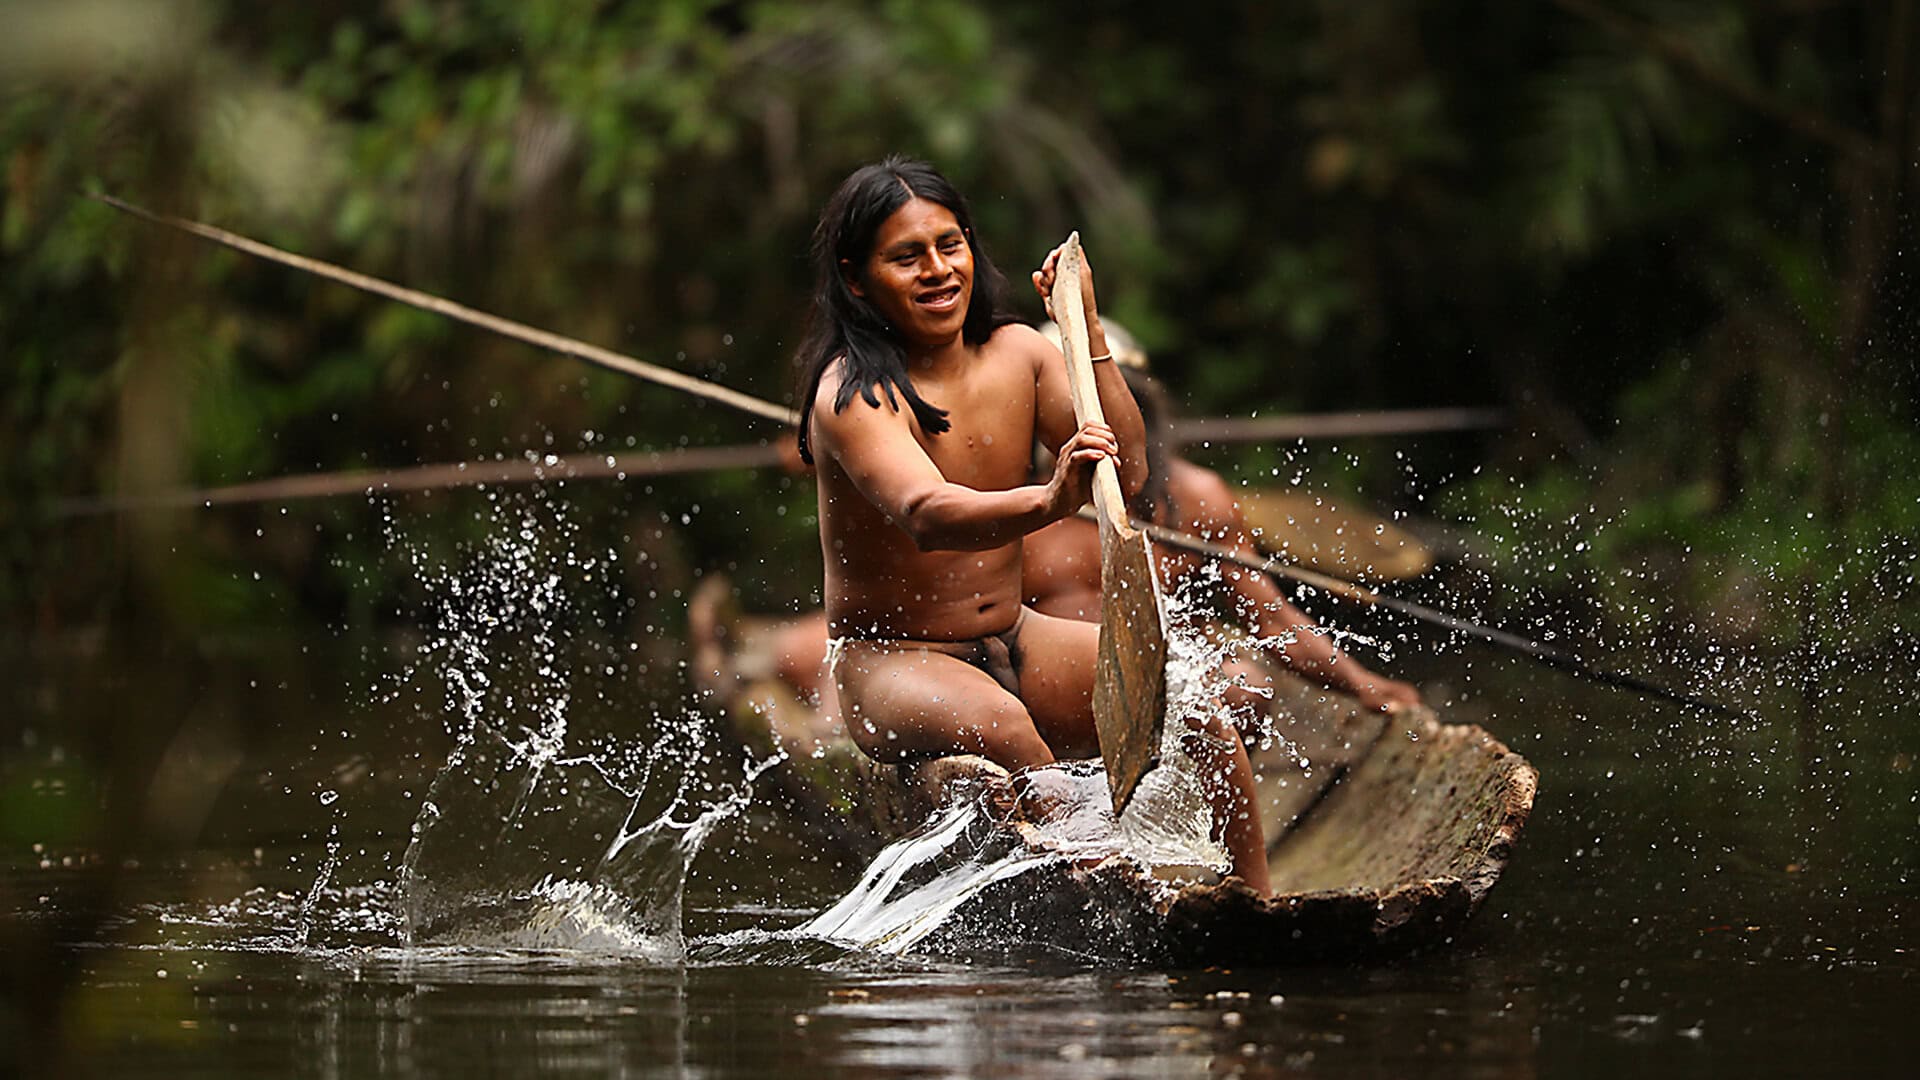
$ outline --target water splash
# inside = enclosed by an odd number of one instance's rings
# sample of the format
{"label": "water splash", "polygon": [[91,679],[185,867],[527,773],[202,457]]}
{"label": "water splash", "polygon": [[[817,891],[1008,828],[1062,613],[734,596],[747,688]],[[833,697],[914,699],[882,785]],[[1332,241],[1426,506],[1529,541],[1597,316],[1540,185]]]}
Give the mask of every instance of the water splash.
{"label": "water splash", "polygon": [[1284,741],[1265,718],[1245,714],[1248,706],[1229,703],[1230,661],[1245,651],[1283,647],[1292,637],[1225,639],[1203,632],[1212,583],[1197,575],[1166,598],[1168,701],[1158,767],[1145,774],[1123,816],[1113,816],[1105,773],[1098,762],[1067,762],[1016,773],[1003,785],[961,791],[923,827],[881,851],[849,894],[794,932],[794,938],[816,937],[861,950],[898,955],[965,928],[983,900],[1006,882],[1050,869],[1089,869],[1115,859],[1125,863],[1144,896],[1159,896],[1175,886],[1153,878],[1151,870],[1180,867],[1201,875],[1226,871],[1230,861],[1215,833],[1209,778],[1184,745],[1197,723],[1214,721],[1268,743]]}
{"label": "water splash", "polygon": [[681,902],[688,866],[714,828],[749,804],[753,781],[781,759],[747,762],[731,785],[709,780],[720,754],[708,720],[696,714],[650,718],[650,739],[625,714],[614,718],[616,729],[589,740],[576,731],[575,665],[612,673],[617,649],[575,628],[606,629],[581,613],[577,594],[606,589],[614,552],[578,553],[577,533],[564,512],[537,495],[510,510],[496,502],[494,526],[485,541],[441,565],[410,553],[431,607],[428,638],[392,693],[397,695],[438,679],[444,718],[455,744],[422,801],[400,869],[398,887],[406,941],[486,947],[607,951],[668,963],[682,958]]}
{"label": "water splash", "polygon": [[1071,780],[1092,776],[1099,790],[1079,784],[1060,803],[1059,812],[1038,828],[1013,828],[1005,789],[975,790],[958,794],[921,829],[884,849],[869,866],[859,883],[844,897],[798,930],[797,936],[819,938],[874,952],[900,954],[923,942],[993,884],[1076,857],[1096,859],[1121,853],[1113,838],[1111,815],[1103,811],[1106,801],[1104,773],[1082,769],[1080,777],[1066,771],[1059,774]]}
{"label": "water splash", "polygon": [[[593,741],[581,735],[575,669],[609,669],[596,638],[574,628],[606,629],[579,614],[575,594],[605,587],[611,552],[582,557],[565,514],[539,499],[510,509],[496,502],[494,527],[484,540],[439,563],[408,549],[430,608],[426,640],[389,695],[435,701],[454,744],[419,808],[394,890],[403,940],[410,945],[604,952],[670,964],[687,958],[681,911],[688,867],[714,829],[748,805],[753,782],[780,759],[742,763],[731,783],[713,783],[720,747],[709,719],[696,714],[652,718],[653,736],[618,730]],[[1097,763],[1072,763],[1036,770],[954,800],[920,831],[883,851],[847,895],[783,938],[800,957],[821,940],[873,954],[897,955],[993,926],[981,911],[1016,879],[1031,894],[1053,887],[1037,871],[1071,872],[1118,860],[1151,893],[1153,868],[1183,867],[1193,874],[1222,873],[1229,863],[1215,833],[1208,778],[1183,745],[1195,722],[1215,722],[1270,744],[1280,737],[1248,704],[1234,704],[1228,662],[1250,650],[1283,647],[1289,638],[1227,640],[1201,632],[1220,582],[1195,574],[1167,599],[1169,702],[1159,768],[1149,772],[1121,820],[1111,813],[1105,778]],[[305,905],[327,885],[331,859]],[[300,942],[313,920],[302,913]]]}
{"label": "water splash", "polygon": [[1267,635],[1232,633],[1223,628],[1234,624],[1217,616],[1228,589],[1219,564],[1211,564],[1182,577],[1165,597],[1167,706],[1159,753],[1162,766],[1146,773],[1118,824],[1126,852],[1151,867],[1194,866],[1220,871],[1228,865],[1227,854],[1215,837],[1210,785],[1217,790],[1223,780],[1210,776],[1188,749],[1199,727],[1238,732],[1250,749],[1276,750],[1304,770],[1312,765],[1303,748],[1282,734],[1274,711],[1272,686],[1248,672],[1258,666],[1235,662],[1280,654],[1305,633],[1335,637],[1342,648],[1355,641],[1387,651],[1383,643],[1346,631],[1315,627]]}
{"label": "water splash", "polygon": [[[480,858],[480,869],[463,874],[433,873],[420,873],[417,859],[404,896],[409,941],[480,947],[610,952],[659,963],[677,963],[686,956],[681,917],[684,885],[692,861],[714,829],[749,805],[753,781],[780,761],[776,757],[748,765],[739,782],[705,803],[693,795],[693,780],[684,778],[668,809],[649,819],[644,813],[645,791],[626,791],[607,779],[591,760],[569,761],[551,772],[551,785],[581,785],[589,774],[626,801],[627,810],[598,859],[583,871],[549,849],[535,853],[516,843],[505,860]],[[527,815],[554,811],[544,798],[518,803],[520,816],[505,818],[503,834],[533,826]],[[449,858],[473,854],[457,837],[439,832]],[[415,849],[432,859],[431,831],[415,842]],[[581,815],[564,815],[564,827],[580,827]]]}
{"label": "water splash", "polygon": [[326,856],[313,884],[303,899],[298,913],[295,930],[296,945],[304,947],[308,942],[314,922],[316,908],[340,860],[340,845],[338,837],[338,821],[330,827]]}

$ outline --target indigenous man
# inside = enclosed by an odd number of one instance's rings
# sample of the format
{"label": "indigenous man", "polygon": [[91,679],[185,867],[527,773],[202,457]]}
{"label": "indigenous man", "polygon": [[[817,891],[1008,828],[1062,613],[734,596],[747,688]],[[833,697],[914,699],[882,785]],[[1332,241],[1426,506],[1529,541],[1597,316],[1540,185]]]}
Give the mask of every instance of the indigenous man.
{"label": "indigenous man", "polygon": [[[829,633],[828,667],[850,735],[867,755],[886,762],[970,751],[1012,770],[1100,752],[1091,705],[1098,627],[1031,611],[1021,601],[1021,537],[1066,516],[1088,501],[1095,465],[1115,459],[1124,491],[1137,492],[1147,480],[1143,424],[1131,394],[1112,362],[1094,364],[1101,403],[1110,424],[1075,425],[1064,358],[1035,331],[1017,323],[1005,306],[1004,282],[973,235],[967,202],[942,176],[924,163],[892,158],[854,172],[829,200],[812,240],[815,288],[808,334],[800,350],[805,372],[799,450],[816,468]],[[1269,891],[1264,849],[1252,804],[1252,773],[1241,741],[1210,729],[1189,741],[1214,797],[1215,823],[1237,873],[1259,893]],[[1082,282],[1092,354],[1110,362],[1088,272]],[[1057,452],[1055,471],[1045,483],[1028,483],[1035,439]],[[1050,302],[1058,250],[1032,276],[1041,297]]]}
{"label": "indigenous man", "polygon": [[[1134,516],[1202,536],[1251,557],[1258,556],[1251,533],[1227,482],[1218,474],[1170,453],[1167,435],[1173,411],[1163,387],[1147,373],[1147,356],[1121,326],[1110,319],[1104,321],[1105,339],[1140,408],[1146,432],[1148,482],[1128,500]],[[1352,695],[1366,707],[1381,710],[1419,704],[1419,692],[1411,684],[1375,673],[1339,647],[1285,596],[1267,575],[1224,564],[1219,576],[1238,623],[1274,644],[1267,650],[1274,659],[1308,679]],[[1097,524],[1077,516],[1064,518],[1027,535],[1023,540],[1022,589],[1025,604],[1040,613],[1096,622],[1100,615],[1100,551]],[[813,614],[790,621],[772,637],[774,673],[838,723],[837,701],[824,680],[823,649],[828,634],[825,615]],[[1229,668],[1229,705],[1243,723],[1263,716],[1271,705],[1270,679],[1258,665],[1237,661]],[[1172,588],[1205,565],[1200,558],[1157,544],[1154,549],[1162,580]],[[1057,347],[1058,330],[1050,322],[1039,329]]]}
{"label": "indigenous man", "polygon": [[[1228,484],[1219,474],[1185,460],[1170,451],[1167,436],[1173,413],[1162,386],[1147,373],[1147,356],[1126,331],[1110,320],[1105,324],[1106,340],[1141,409],[1145,430],[1150,482],[1128,500],[1132,515],[1197,535],[1257,559],[1258,552]],[[1368,708],[1381,710],[1419,704],[1419,693],[1412,685],[1375,674],[1342,649],[1287,600],[1268,575],[1223,564],[1220,577],[1239,624],[1276,643],[1269,650],[1279,662],[1313,681],[1351,694]],[[1026,537],[1022,588],[1027,603],[1039,611],[1071,618],[1098,620],[1100,608],[1100,541],[1096,524],[1076,517],[1061,520]],[[1264,715],[1271,703],[1270,680],[1256,665],[1236,661],[1230,668],[1229,704],[1243,724]],[[1198,557],[1156,544],[1161,580],[1170,583],[1184,580],[1204,565]],[[1050,342],[1058,342],[1058,329],[1051,322],[1040,329]]]}

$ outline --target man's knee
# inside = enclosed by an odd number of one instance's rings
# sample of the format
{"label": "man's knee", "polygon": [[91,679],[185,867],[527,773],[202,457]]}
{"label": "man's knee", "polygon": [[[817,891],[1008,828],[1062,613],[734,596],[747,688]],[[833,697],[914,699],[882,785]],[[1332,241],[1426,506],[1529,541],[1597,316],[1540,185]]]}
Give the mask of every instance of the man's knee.
{"label": "man's knee", "polygon": [[1182,738],[1183,748],[1198,761],[1208,764],[1216,764],[1245,753],[1239,728],[1216,713],[1203,716],[1190,716],[1185,719],[1187,729]]}
{"label": "man's knee", "polygon": [[847,734],[857,747],[871,760],[883,763],[896,763],[910,756],[910,748],[900,744],[898,732],[890,726],[883,727],[856,701],[842,711],[842,719]]}
{"label": "man's knee", "polygon": [[972,720],[970,726],[981,745],[981,752],[991,760],[1010,769],[1049,763],[1055,758],[1026,708],[1017,701],[1009,699],[987,703]]}
{"label": "man's knee", "polygon": [[1245,660],[1235,660],[1222,670],[1228,684],[1223,697],[1234,717],[1235,723],[1243,729],[1267,716],[1273,707],[1273,683],[1269,674],[1258,665]]}

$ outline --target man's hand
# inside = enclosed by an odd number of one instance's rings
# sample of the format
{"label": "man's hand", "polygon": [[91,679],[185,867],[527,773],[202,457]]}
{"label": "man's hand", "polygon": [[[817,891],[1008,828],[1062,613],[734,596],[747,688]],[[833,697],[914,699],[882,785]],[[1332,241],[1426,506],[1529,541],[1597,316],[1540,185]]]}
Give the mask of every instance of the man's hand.
{"label": "man's hand", "polygon": [[1393,712],[1403,708],[1417,707],[1422,704],[1418,690],[1409,683],[1386,678],[1377,674],[1371,674],[1350,689],[1368,711]]}
{"label": "man's hand", "polygon": [[1056,458],[1054,473],[1048,485],[1047,494],[1050,520],[1057,520],[1074,512],[1090,500],[1095,468],[1102,459],[1111,458],[1118,462],[1120,448],[1112,430],[1107,424],[1088,422],[1061,448]]}
{"label": "man's hand", "polygon": [[[1103,419],[1118,436],[1118,446],[1113,452],[1122,496],[1129,499],[1146,485],[1149,468],[1146,455],[1146,434],[1138,403],[1115,363],[1093,364],[1093,381]],[[1044,445],[1063,446],[1079,423],[1068,363],[1063,362],[1062,351],[1043,346],[1033,351],[1039,397],[1036,428]],[[1113,354],[1097,314],[1091,270],[1082,264],[1080,301],[1086,316],[1087,344],[1090,354],[1085,360],[1110,359]],[[1053,298],[1063,246],[1050,251],[1041,268],[1033,274],[1034,285],[1056,320],[1067,309],[1054,310]]]}
{"label": "man's hand", "polygon": [[[1092,269],[1083,248],[1080,280],[1082,301],[1087,320],[1088,333],[1094,356],[1106,351],[1105,337],[1098,318]],[[1032,273],[1032,281],[1051,318],[1059,325],[1060,320],[1053,309],[1052,296],[1059,261],[1064,244],[1050,251],[1040,268]]]}

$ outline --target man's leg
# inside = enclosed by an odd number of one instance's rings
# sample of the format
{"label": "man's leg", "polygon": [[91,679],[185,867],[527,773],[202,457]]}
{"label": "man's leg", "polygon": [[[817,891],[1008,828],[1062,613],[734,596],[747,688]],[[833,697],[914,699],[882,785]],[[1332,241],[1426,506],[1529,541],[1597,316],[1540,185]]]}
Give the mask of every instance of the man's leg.
{"label": "man's leg", "polygon": [[986,674],[955,657],[913,646],[848,641],[831,672],[850,736],[875,761],[895,762],[914,757],[964,753],[979,754],[1010,770],[1051,763],[1056,757],[1023,704]]}
{"label": "man's leg", "polygon": [[[1029,611],[1020,627],[1018,652],[1021,694],[1043,738],[1067,757],[1099,752],[1091,701],[1098,646],[1098,625],[1051,617]],[[1214,808],[1215,827],[1232,860],[1233,871],[1263,895],[1270,890],[1264,841],[1256,810],[1253,773],[1238,732],[1216,720],[1188,719],[1192,731],[1181,741],[1200,769],[1202,786]]]}
{"label": "man's leg", "polygon": [[1056,617],[1096,623],[1100,617],[1101,595],[1098,589],[1067,589],[1042,597],[1031,609]]}
{"label": "man's leg", "polygon": [[1264,666],[1249,659],[1241,658],[1227,661],[1223,666],[1220,674],[1227,684],[1222,696],[1243,741],[1251,741],[1270,727],[1270,716],[1273,710],[1274,684],[1272,675]]}
{"label": "man's leg", "polygon": [[824,612],[816,612],[793,619],[774,633],[772,640],[776,675],[804,701],[813,704],[817,711],[817,731],[832,732],[841,730],[839,698],[826,665],[828,622]]}
{"label": "man's leg", "polygon": [[1046,615],[1029,609],[1022,616],[1013,657],[1018,676],[1020,695],[1042,737],[1064,758],[1091,757],[1100,754],[1092,707],[1092,692],[1096,665],[1099,629],[1097,624]]}
{"label": "man's leg", "polygon": [[791,619],[776,630],[772,639],[776,674],[799,695],[810,701],[823,697],[828,683],[825,661],[828,635],[828,622],[824,612],[814,612]]}
{"label": "man's leg", "polygon": [[1213,807],[1215,826],[1232,862],[1233,870],[1255,891],[1265,896],[1271,889],[1263,831],[1257,814],[1256,791],[1250,761],[1239,731],[1220,720],[1187,718],[1188,731],[1180,743],[1199,768],[1201,786]]}

